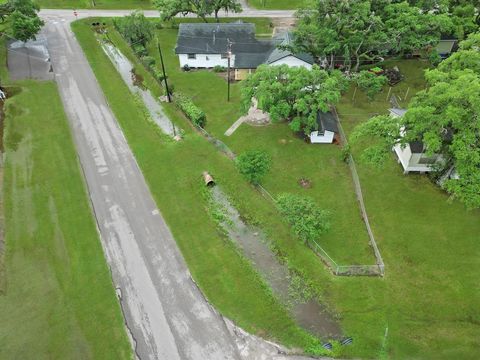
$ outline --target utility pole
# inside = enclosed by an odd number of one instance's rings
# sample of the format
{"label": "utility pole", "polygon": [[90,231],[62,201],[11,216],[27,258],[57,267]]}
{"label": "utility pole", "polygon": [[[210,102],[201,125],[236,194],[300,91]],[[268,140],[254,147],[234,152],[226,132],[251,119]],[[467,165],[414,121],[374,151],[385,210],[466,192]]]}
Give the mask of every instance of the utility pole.
{"label": "utility pole", "polygon": [[231,57],[232,54],[231,49],[232,43],[227,37],[227,56],[228,60],[227,75],[227,100],[229,103],[230,99],[230,75]]}
{"label": "utility pole", "polygon": [[160,57],[162,69],[165,85],[167,96],[168,102],[171,102],[171,98],[170,93],[168,86],[167,76],[165,70],[165,69],[162,52],[161,49],[160,44],[157,37],[157,45]]}

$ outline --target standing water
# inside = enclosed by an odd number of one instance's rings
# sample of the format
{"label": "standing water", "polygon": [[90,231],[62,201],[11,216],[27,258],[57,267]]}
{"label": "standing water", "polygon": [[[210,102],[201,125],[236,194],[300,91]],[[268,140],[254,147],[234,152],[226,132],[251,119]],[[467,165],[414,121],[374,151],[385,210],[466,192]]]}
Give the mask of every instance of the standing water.
{"label": "standing water", "polygon": [[272,251],[261,239],[260,232],[256,229],[245,224],[239,214],[219,187],[216,186],[210,189],[214,203],[222,209],[227,219],[221,224],[227,232],[230,239],[236,243],[242,251],[245,257],[249,259],[271,288],[277,297],[286,305],[291,308],[291,312],[297,323],[303,328],[313,334],[323,339],[337,339],[342,336],[341,329],[331,314],[326,311],[326,308],[315,299],[301,300],[294,294],[295,290],[288,268],[284,265],[280,263]]}
{"label": "standing water", "polygon": [[133,94],[139,94],[149,113],[152,119],[160,128],[164,133],[173,137],[180,134],[181,129],[175,126],[165,114],[158,100],[153,96],[149,90],[141,87],[134,77],[133,67],[130,61],[113,45],[109,43],[102,43],[102,47],[103,49],[114,65],[124,81]]}

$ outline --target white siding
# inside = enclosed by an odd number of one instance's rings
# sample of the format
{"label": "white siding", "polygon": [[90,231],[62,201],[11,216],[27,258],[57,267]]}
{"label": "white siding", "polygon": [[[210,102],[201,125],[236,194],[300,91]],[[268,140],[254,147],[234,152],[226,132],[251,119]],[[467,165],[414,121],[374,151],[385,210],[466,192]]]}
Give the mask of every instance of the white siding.
{"label": "white siding", "polygon": [[[405,148],[402,148],[400,144],[396,144],[393,149],[397,156],[400,164],[401,164],[406,174],[410,172],[429,172],[433,171],[432,165],[428,164],[424,164],[420,163],[420,159],[427,155],[417,153],[413,154],[412,153],[409,145],[407,144]],[[436,157],[436,164],[443,162],[443,156],[436,154],[431,157]]]}
{"label": "white siding", "polygon": [[291,67],[298,67],[302,66],[310,70],[312,67],[312,65],[304,61],[293,56],[288,56],[271,63],[270,65],[273,66],[281,65],[285,64]]}
{"label": "white siding", "polygon": [[311,132],[310,139],[310,140],[312,144],[317,143],[332,143],[334,138],[335,133],[330,131],[325,131],[323,135],[317,131]]}
{"label": "white siding", "polygon": [[[189,59],[187,54],[179,54],[180,67],[187,65],[192,68],[212,68],[216,66],[228,67],[228,58],[221,59],[221,54],[196,54],[196,59]],[[231,66],[233,69],[235,62],[235,55],[232,55],[231,62]]]}

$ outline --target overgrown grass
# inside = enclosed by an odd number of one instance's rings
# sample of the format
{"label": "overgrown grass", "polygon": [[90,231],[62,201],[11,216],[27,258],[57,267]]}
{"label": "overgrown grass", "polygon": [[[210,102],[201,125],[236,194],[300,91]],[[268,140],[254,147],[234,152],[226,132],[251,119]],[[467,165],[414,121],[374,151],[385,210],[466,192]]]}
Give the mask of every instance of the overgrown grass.
{"label": "overgrown grass", "polygon": [[88,201],[73,143],[55,83],[26,81],[14,85],[21,87],[22,91],[7,101],[5,141],[6,155],[4,188],[6,220],[6,268],[7,282],[6,293],[0,297],[0,359],[129,359],[132,355],[123,322]]}
{"label": "overgrown grass", "polygon": [[[151,124],[143,120],[143,111],[134,101],[128,89],[106,55],[102,50],[88,25],[90,21],[73,23],[73,28],[82,46],[144,174],[159,208],[166,219],[195,279],[207,297],[223,315],[233,319],[241,326],[250,331],[282,342],[288,346],[308,347],[314,339],[296,325],[285,308],[273,296],[271,292],[248,262],[239,255],[234,245],[226,240],[206,210],[208,205],[199,188],[202,172],[208,170],[229,194],[234,195],[236,201],[244,207],[257,207],[262,209],[263,216],[255,221],[269,221],[269,226],[277,231],[275,235],[292,244],[303,256],[314,256],[298,242],[291,238],[289,229],[280,221],[272,204],[260,197],[256,191],[247,184],[235,170],[233,163],[219,152],[202,137],[193,131],[188,123],[171,104],[165,104],[165,110],[177,124],[187,131],[185,137],[179,144],[167,140],[152,131]],[[129,58],[134,56],[124,44],[119,47]],[[156,92],[161,92],[157,85]],[[110,37],[115,41],[113,33]],[[156,87],[152,79],[151,84]]]}

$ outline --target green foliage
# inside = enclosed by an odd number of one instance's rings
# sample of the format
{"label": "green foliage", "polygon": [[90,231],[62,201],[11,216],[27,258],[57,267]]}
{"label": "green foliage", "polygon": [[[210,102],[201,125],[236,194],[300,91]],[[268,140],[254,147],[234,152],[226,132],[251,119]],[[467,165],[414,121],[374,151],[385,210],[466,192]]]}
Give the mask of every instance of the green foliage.
{"label": "green foliage", "polygon": [[188,119],[189,119],[196,125],[203,128],[206,122],[206,116],[204,112],[200,108],[196,106],[190,98],[180,93],[175,93],[175,103],[182,111]]}
{"label": "green foliage", "polygon": [[33,16],[33,17],[25,15],[19,11],[15,11],[10,17],[11,21],[11,33],[14,38],[24,42],[36,38],[36,34],[40,31],[44,23],[37,15]]}
{"label": "green foliage", "polygon": [[[405,144],[411,141],[420,140],[425,144],[427,155],[442,154],[445,160],[443,172],[454,166],[459,177],[458,179],[448,179],[444,184],[445,189],[469,207],[480,207],[480,65],[480,34],[470,34],[468,39],[460,44],[460,50],[439,64],[437,69],[427,70],[425,75],[430,89],[418,92],[410,103],[407,113],[401,119],[394,119],[388,116],[377,116],[356,128],[353,139],[357,139],[362,136],[373,136],[378,139],[377,143],[367,148],[363,156],[373,163],[380,164],[385,158],[386,154],[395,143]],[[407,129],[404,136],[400,136],[400,128]]]}
{"label": "green foliage", "polygon": [[406,2],[379,4],[375,1],[361,0],[338,1],[334,0],[315,0],[305,9],[301,10],[297,13],[298,25],[295,31],[295,39],[293,48],[297,51],[309,53],[319,61],[326,62],[329,67],[334,68],[336,58],[343,58],[343,65],[346,70],[358,71],[362,61],[371,61],[380,60],[388,54],[410,52],[434,45],[438,42],[442,33],[450,33],[454,26],[447,15],[420,11]]}
{"label": "green foliage", "polygon": [[139,45],[146,47],[147,43],[151,40],[153,36],[154,24],[147,19],[142,12],[136,11],[129,15],[119,18],[115,18],[113,21],[114,25],[117,30],[129,43],[131,45],[140,49]]}
{"label": "green foliage", "polygon": [[363,70],[356,74],[354,79],[356,84],[361,90],[365,92],[369,100],[371,101],[374,99],[375,95],[379,93],[387,82],[387,78],[382,75],[377,75],[372,72],[367,70]]}
{"label": "green foliage", "polygon": [[276,198],[276,205],[280,212],[291,226],[294,232],[300,240],[307,244],[314,241],[318,241],[322,234],[326,233],[330,228],[330,214],[328,211],[320,209],[316,204],[312,198],[288,193],[283,193]]}
{"label": "green foliage", "polygon": [[340,354],[341,350],[341,344],[337,341],[329,341],[332,345],[332,349],[330,350],[325,349],[322,345],[322,343],[317,340],[312,340],[311,344],[305,349],[305,352],[310,355],[315,356],[334,356]]}
{"label": "green foliage", "polygon": [[10,19],[8,31],[12,37],[21,41],[25,42],[32,39],[35,39],[36,35],[41,29],[44,23],[38,16],[39,7],[31,0],[10,0],[0,5],[0,19],[3,23],[7,17]]}
{"label": "green foliage", "polygon": [[179,14],[184,16],[190,13],[195,14],[200,18],[207,22],[207,17],[213,14],[218,22],[218,14],[221,9],[230,12],[237,13],[242,11],[241,4],[235,0],[215,0],[209,1],[187,0],[154,0],[154,5],[160,12],[162,21],[170,20]]}
{"label": "green foliage", "polygon": [[142,62],[149,68],[152,68],[155,64],[156,62],[154,57],[150,56],[146,55],[148,56],[145,56],[141,57]]}
{"label": "green foliage", "polygon": [[249,150],[236,157],[235,164],[240,173],[251,183],[255,185],[260,184],[262,180],[271,167],[271,159],[269,155],[264,151],[260,150]]}
{"label": "green foliage", "polygon": [[257,98],[259,107],[270,114],[272,121],[277,122],[283,120],[289,121],[290,128],[296,132],[303,131],[306,135],[318,128],[317,121],[317,111],[327,112],[331,106],[338,102],[341,96],[341,92],[346,89],[348,82],[339,71],[326,72],[315,65],[309,70],[303,67],[290,67],[286,65],[276,66],[270,66],[262,65],[242,83],[242,103],[245,112],[251,105],[252,98]]}
{"label": "green foliage", "polygon": [[225,67],[218,65],[216,65],[213,69],[213,71],[217,73],[224,72],[226,71]]}

